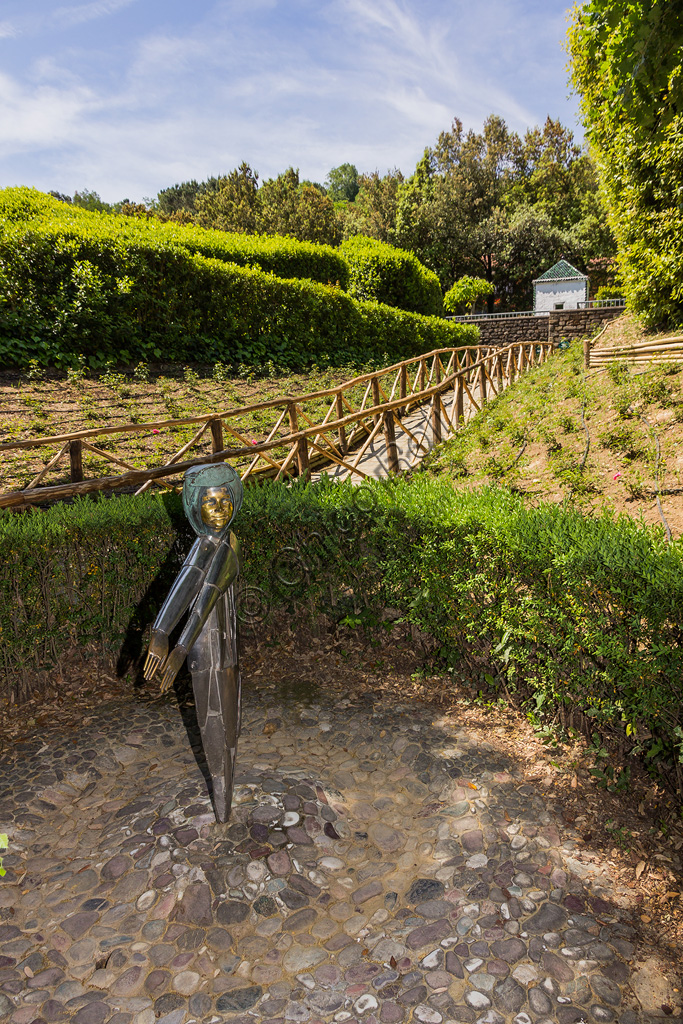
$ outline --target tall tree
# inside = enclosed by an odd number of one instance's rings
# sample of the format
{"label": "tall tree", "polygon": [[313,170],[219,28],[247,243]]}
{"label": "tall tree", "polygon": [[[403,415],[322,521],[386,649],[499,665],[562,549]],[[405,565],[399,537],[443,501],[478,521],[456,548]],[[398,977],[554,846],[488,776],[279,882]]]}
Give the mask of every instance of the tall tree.
{"label": "tall tree", "polygon": [[259,190],[257,208],[257,230],[262,233],[286,235],[305,241],[333,244],[338,240],[338,235],[333,203],[330,197],[322,193],[313,185],[300,183],[298,170],[290,168],[276,178],[265,181]]}
{"label": "tall tree", "polygon": [[208,228],[216,228],[224,231],[254,233],[256,229],[258,174],[244,161],[239,167],[220,180],[221,184],[219,189],[208,189],[194,199],[195,218],[197,225]]}
{"label": "tall tree", "polygon": [[353,202],[346,205],[339,213],[342,224],[342,231],[345,238],[360,234],[388,243],[393,243],[395,239],[399,187],[405,180],[400,170],[394,169],[382,177],[375,171],[369,174],[362,174],[358,176],[359,189]]}
{"label": "tall tree", "polygon": [[353,202],[360,188],[358,172],[354,164],[345,163],[330,170],[326,179],[327,192],[333,201],[345,201]]}

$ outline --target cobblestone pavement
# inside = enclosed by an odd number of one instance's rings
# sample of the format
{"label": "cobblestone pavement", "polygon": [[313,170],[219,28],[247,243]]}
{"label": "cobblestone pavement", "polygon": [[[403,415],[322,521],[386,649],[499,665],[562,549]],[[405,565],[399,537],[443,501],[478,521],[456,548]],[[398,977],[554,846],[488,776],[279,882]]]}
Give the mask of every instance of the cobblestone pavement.
{"label": "cobblestone pavement", "polygon": [[186,1022],[342,1022],[368,1024],[467,1022],[533,1024],[641,1024],[651,1018],[632,1008],[634,933],[627,914],[610,896],[609,878],[589,868],[573,858],[574,846],[547,811],[541,791],[523,781],[513,762],[491,745],[474,745],[455,717],[442,716],[428,707],[313,695],[308,701],[264,688],[247,691],[234,813],[227,826],[214,823],[189,709],[180,709],[173,699],[134,697],[100,706],[77,734],[58,725],[5,755],[0,767],[0,829],[10,838],[0,890],[0,1017],[16,1024],[69,1020],[79,1024],[182,1024]]}

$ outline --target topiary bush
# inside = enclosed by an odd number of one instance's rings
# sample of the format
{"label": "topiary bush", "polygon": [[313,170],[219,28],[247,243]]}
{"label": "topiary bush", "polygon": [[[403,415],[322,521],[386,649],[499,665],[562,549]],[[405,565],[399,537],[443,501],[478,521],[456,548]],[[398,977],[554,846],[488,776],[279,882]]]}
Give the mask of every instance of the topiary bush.
{"label": "topiary bush", "polygon": [[[284,279],[270,273],[208,257],[172,241],[170,233],[120,225],[128,218],[77,211],[72,219],[6,219],[0,234],[0,366],[26,367],[32,359],[44,366],[70,366],[82,352],[92,367],[100,367],[110,360],[130,363],[158,360],[262,364],[270,360],[287,368],[365,362],[369,359],[396,360],[436,348],[476,343],[475,330],[368,302],[357,302],[342,290],[305,279]],[[33,199],[29,190],[4,190],[21,193],[14,208]]]}
{"label": "topiary bush", "polygon": [[0,190],[0,231],[9,223],[25,225],[27,229],[46,233],[106,235],[116,238],[121,244],[135,247],[174,248],[241,266],[258,268],[283,278],[302,278],[346,288],[348,281],[348,266],[336,249],[330,246],[298,241],[290,237],[249,235],[181,225],[152,218],[134,217],[91,211],[61,202],[35,189],[22,187]]}
{"label": "topiary bush", "polygon": [[348,292],[357,299],[374,299],[388,305],[423,314],[441,315],[443,307],[441,287],[437,276],[420,262],[413,254],[368,237],[358,235],[343,242],[339,248],[348,265],[349,271]]}

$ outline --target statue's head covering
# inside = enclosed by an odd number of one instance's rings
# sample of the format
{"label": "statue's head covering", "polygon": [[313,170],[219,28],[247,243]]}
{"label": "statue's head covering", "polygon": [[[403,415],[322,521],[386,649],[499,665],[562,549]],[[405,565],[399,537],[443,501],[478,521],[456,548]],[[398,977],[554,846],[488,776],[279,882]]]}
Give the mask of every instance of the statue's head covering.
{"label": "statue's head covering", "polygon": [[204,494],[208,488],[224,487],[230,495],[233,506],[233,520],[241,506],[243,499],[243,487],[238,473],[226,463],[217,463],[192,467],[186,471],[183,482],[182,502],[185,513],[196,534],[207,534],[211,531],[201,518],[201,503]]}

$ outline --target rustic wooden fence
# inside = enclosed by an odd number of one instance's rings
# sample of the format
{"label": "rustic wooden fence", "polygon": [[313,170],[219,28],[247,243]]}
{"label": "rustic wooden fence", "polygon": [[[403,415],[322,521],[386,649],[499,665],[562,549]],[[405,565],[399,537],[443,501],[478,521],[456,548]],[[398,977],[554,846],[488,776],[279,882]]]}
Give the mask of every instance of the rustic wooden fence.
{"label": "rustic wooden fence", "polygon": [[[330,389],[295,397],[289,396],[194,417],[87,429],[60,435],[24,439],[0,445],[0,454],[27,448],[46,448],[50,453],[45,464],[24,489],[0,493],[0,508],[16,509],[96,491],[137,488],[137,494],[156,483],[173,488],[188,467],[208,462],[231,461],[238,467],[243,481],[301,476],[334,464],[360,479],[368,475],[358,466],[377,435],[383,434],[389,472],[399,472],[395,430],[408,434],[420,453],[428,450],[424,439],[413,434],[406,420],[411,409],[430,404],[431,443],[438,443],[444,434],[463,426],[466,409],[476,411],[528,369],[544,361],[553,350],[552,343],[519,342],[500,348],[478,346],[440,349],[402,361],[378,372],[364,374]],[[128,456],[102,448],[103,439],[122,441],[134,434],[165,431],[196,424],[195,434],[161,466],[142,468],[133,466]],[[268,413],[271,418],[262,440],[249,439],[240,428],[240,420],[253,413]],[[104,460],[125,471],[117,475],[86,477],[85,464],[88,457]],[[51,485],[43,483],[47,475],[68,466],[68,480]],[[310,416],[311,405],[319,409],[321,400],[330,400],[324,418]]]}

